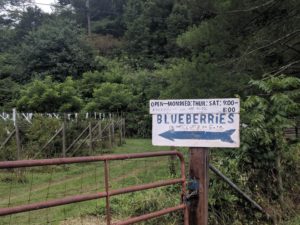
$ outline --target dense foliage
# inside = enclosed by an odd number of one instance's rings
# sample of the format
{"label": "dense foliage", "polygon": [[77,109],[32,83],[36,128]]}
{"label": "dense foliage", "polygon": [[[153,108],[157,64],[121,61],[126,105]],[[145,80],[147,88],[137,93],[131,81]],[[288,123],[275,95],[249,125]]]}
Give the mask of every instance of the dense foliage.
{"label": "dense foliage", "polygon": [[[0,0],[0,110],[8,111],[15,106],[19,111],[42,112],[100,111],[125,113],[129,136],[149,137],[151,133],[151,119],[148,113],[148,100],[160,98],[202,98],[239,96],[243,101],[242,122],[242,147],[230,155],[224,150],[223,160],[215,162],[226,169],[235,181],[253,193],[261,203],[268,206],[275,222],[283,220],[296,210],[297,200],[289,192],[300,193],[299,182],[293,182],[293,177],[299,176],[299,140],[286,139],[284,131],[288,128],[295,127],[299,114],[300,16],[300,1],[294,0],[190,0],[186,1],[176,0],[129,0],[105,1],[91,0],[89,7],[84,0],[59,0],[52,14],[45,13],[29,0]],[[216,224],[257,224],[269,223],[263,218],[258,216],[254,218],[246,211],[247,217],[240,216],[241,208],[229,204],[244,205],[227,189],[213,178],[212,196],[210,198],[211,209],[214,213],[211,219]],[[222,196],[217,193],[224,189]]]}

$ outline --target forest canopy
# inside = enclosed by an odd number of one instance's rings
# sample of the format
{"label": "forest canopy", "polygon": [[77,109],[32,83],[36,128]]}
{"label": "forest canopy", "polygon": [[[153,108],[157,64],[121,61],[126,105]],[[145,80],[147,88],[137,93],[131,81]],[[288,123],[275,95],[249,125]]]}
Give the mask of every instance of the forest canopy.
{"label": "forest canopy", "polygon": [[[15,106],[22,110],[26,109],[20,103],[19,96],[26,97],[28,90],[38,82],[52,86],[45,79],[49,76],[55,82],[63,83],[72,77],[75,92],[71,93],[82,103],[68,107],[57,106],[54,110],[67,111],[73,110],[134,111],[140,110],[141,114],[146,113],[147,101],[152,98],[188,98],[231,97],[237,94],[243,98],[255,92],[249,85],[250,79],[261,79],[267,76],[277,76],[282,74],[299,77],[299,37],[300,33],[299,16],[299,2],[295,0],[281,1],[277,0],[265,1],[234,0],[226,1],[197,1],[191,0],[187,1],[171,0],[164,1],[152,0],[143,1],[137,0],[119,1],[101,0],[90,0],[88,6],[85,0],[61,0],[54,5],[52,14],[45,13],[33,1],[1,0],[0,5],[1,12],[0,21],[1,36],[0,41],[0,80],[9,80],[8,84],[19,89],[6,88],[6,82],[0,82],[1,88],[5,93],[1,106],[3,111]],[[105,104],[95,104],[98,93],[106,93],[107,86],[118,87],[128,93],[128,98],[134,99],[135,104],[129,107],[123,105],[121,98],[115,98],[119,107],[107,108]],[[27,106],[26,110],[39,111],[46,108],[42,103],[36,107]]]}
{"label": "forest canopy", "polygon": [[[0,0],[0,111],[10,112],[15,106],[19,112],[108,112],[126,115],[127,135],[141,137],[151,137],[151,118],[148,112],[149,99],[213,98],[239,97],[242,103],[241,110],[241,148],[233,152],[223,151],[222,160],[218,163],[239,183],[247,187],[254,187],[259,202],[270,207],[274,225],[299,211],[299,203],[300,183],[294,178],[300,176],[299,165],[299,138],[292,140],[285,138],[285,129],[294,129],[299,123],[300,101],[300,0],[294,0],[150,0],[58,0],[52,6],[52,13],[46,13],[39,8],[39,3],[29,0]],[[270,224],[269,220],[260,215],[251,216],[247,213],[249,209],[227,189],[214,180],[210,198],[211,220],[218,224]]]}

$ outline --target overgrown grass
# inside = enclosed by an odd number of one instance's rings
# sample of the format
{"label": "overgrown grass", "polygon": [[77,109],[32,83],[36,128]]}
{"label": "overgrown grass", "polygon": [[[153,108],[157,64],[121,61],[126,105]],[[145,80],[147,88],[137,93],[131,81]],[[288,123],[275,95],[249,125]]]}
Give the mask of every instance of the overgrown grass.
{"label": "overgrown grass", "polygon": [[300,223],[300,215],[297,216],[290,221],[284,224],[285,225],[299,225]]}
{"label": "overgrown grass", "polygon": [[[104,190],[104,169],[102,161],[94,163],[89,163],[60,166],[52,166],[22,169],[17,171],[12,170],[8,171],[0,171],[0,207],[12,206],[43,201],[53,199],[62,198],[66,196],[99,192]],[[110,188],[115,189],[133,185],[151,182],[170,178],[168,167],[168,157],[161,157],[157,158],[139,159],[134,160],[114,161],[110,161]],[[138,215],[167,207],[173,206],[179,202],[180,198],[180,188],[174,189],[160,188],[114,197],[111,200],[111,208],[113,216],[118,219]],[[85,216],[95,216],[104,218],[105,214],[105,200],[95,200],[46,209],[13,215],[0,218],[0,224],[59,224],[63,221],[72,218],[82,218]],[[129,139],[125,145],[113,149],[113,154],[124,153],[144,152],[165,150],[170,149],[165,147],[156,147],[152,146],[150,140]],[[164,216],[164,224],[175,224],[180,216]],[[151,224],[160,224],[161,220],[152,220]]]}
{"label": "overgrown grass", "polygon": [[[16,171],[0,171],[0,207],[4,207],[55,199],[73,195],[99,192],[104,191],[104,168],[102,162],[92,163],[76,164],[64,166],[51,166],[27,169]],[[35,211],[0,218],[0,225],[47,224],[74,225],[81,224],[105,224],[105,199],[101,199]],[[259,212],[251,205],[234,192],[230,187],[217,177],[210,173],[210,189],[209,194],[210,210],[209,219],[211,224],[234,224],[261,225],[270,223],[262,218],[263,214]],[[172,186],[111,197],[111,212],[114,220],[119,220],[176,205],[180,202],[180,187]],[[116,189],[133,185],[151,182],[170,178],[169,163],[169,157],[160,157],[155,158],[115,161],[110,161],[110,189]],[[238,169],[235,160],[225,155],[225,150],[219,150],[211,152],[211,163],[220,169],[240,187],[261,204],[266,205],[257,193],[252,192],[253,187],[244,186],[244,178]],[[169,150],[169,147],[156,147],[151,145],[151,140],[139,139],[128,139],[126,144],[112,150],[113,154]],[[145,222],[139,224],[152,225],[177,225],[182,224],[182,214],[179,212]],[[282,225],[300,225],[300,217],[298,216]],[[183,153],[187,153],[187,149],[180,149]],[[176,164],[178,173],[180,164]]]}

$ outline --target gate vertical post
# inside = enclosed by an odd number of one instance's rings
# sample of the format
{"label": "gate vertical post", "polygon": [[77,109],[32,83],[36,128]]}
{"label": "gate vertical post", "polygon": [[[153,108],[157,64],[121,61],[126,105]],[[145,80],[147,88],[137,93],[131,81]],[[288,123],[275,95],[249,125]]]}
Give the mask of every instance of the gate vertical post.
{"label": "gate vertical post", "polygon": [[208,225],[208,186],[209,180],[208,173],[209,167],[208,158],[209,152],[208,148],[199,148],[193,147],[188,150],[190,150],[190,164],[189,173],[190,179],[194,181],[198,185],[197,190],[197,195],[192,197],[189,202],[189,225]]}
{"label": "gate vertical post", "polygon": [[110,207],[110,203],[109,188],[109,169],[108,160],[105,160],[104,162],[104,166],[105,184],[106,200],[106,217],[107,225],[110,225],[111,223]]}

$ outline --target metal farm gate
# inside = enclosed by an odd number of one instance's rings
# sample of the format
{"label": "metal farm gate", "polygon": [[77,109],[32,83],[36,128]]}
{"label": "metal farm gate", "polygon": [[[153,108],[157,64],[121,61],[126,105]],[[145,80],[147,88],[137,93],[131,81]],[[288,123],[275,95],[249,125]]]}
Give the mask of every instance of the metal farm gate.
{"label": "metal farm gate", "polygon": [[[0,169],[4,170],[8,169],[30,167],[39,167],[44,166],[74,164],[92,162],[102,161],[104,166],[104,176],[103,181],[105,185],[105,191],[101,192],[97,192],[90,194],[84,194],[69,196],[61,198],[44,201],[39,202],[8,207],[0,208],[0,216],[10,215],[25,212],[58,206],[103,198],[106,198],[106,221],[107,225],[122,225],[131,224],[157,217],[176,211],[183,211],[184,225],[188,225],[188,212],[187,207],[184,203],[184,196],[186,196],[186,182],[184,156],[180,152],[174,151],[163,151],[159,152],[149,153],[125,154],[96,156],[83,157],[62,158],[35,160],[28,160],[10,161],[0,162]],[[154,157],[162,157],[167,156],[177,157],[180,162],[180,169],[181,171],[180,178],[171,179],[144,184],[126,187],[114,190],[110,190],[110,178],[109,161],[120,160],[136,159]],[[181,184],[181,195],[179,196],[181,204],[168,208],[135,217],[129,218],[123,221],[115,223],[112,223],[111,218],[110,197],[127,193],[150,189],[167,186],[176,184]]]}

